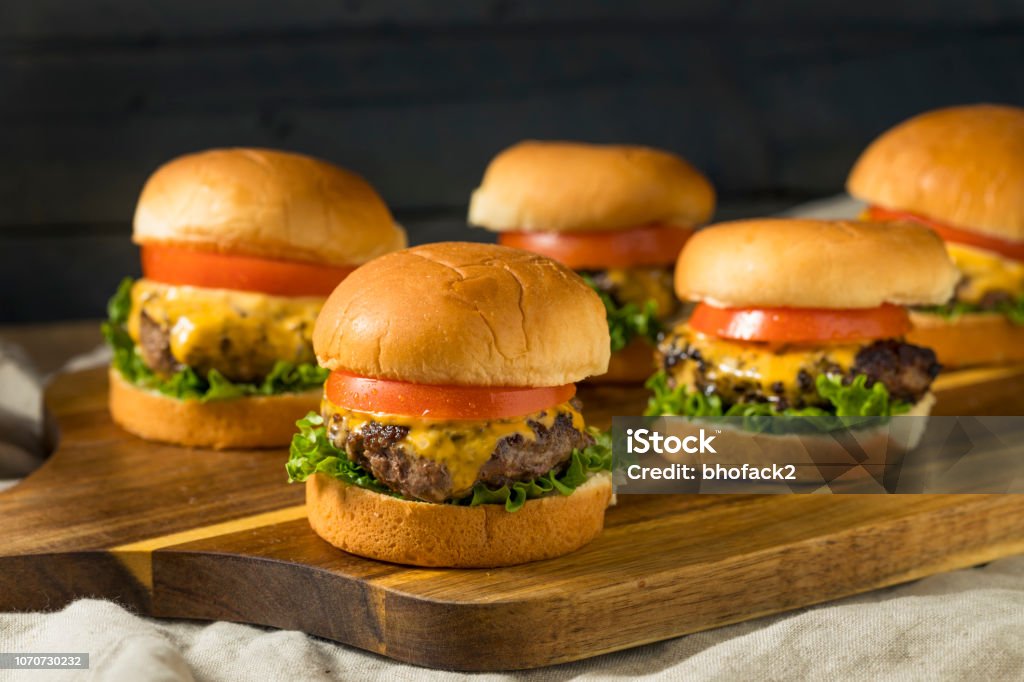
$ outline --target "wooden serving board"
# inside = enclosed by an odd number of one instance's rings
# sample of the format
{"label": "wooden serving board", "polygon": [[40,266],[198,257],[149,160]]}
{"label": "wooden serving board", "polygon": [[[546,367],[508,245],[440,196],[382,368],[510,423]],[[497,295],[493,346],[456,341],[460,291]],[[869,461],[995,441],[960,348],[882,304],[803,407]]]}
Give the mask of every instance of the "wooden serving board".
{"label": "wooden serving board", "polygon": [[[117,429],[106,414],[106,373],[97,370],[64,376],[53,385],[47,397],[61,428],[60,448],[45,466],[0,498],[4,535],[0,551],[0,610],[53,610],[82,595],[110,598],[156,617],[228,620],[301,630],[423,666],[467,670],[521,669],[579,659],[836,598],[1024,551],[1024,496],[816,496],[622,496],[608,515],[605,533],[581,551],[558,559],[496,570],[415,569],[361,559],[331,548],[310,530],[303,515],[303,487],[284,483],[284,451],[213,452],[147,444]],[[999,397],[996,414],[1011,414],[1024,406],[1018,394],[1024,370],[955,376],[939,384],[940,412],[950,414]],[[613,414],[638,414],[645,397],[640,389],[584,388],[581,392],[589,422],[604,426]]]}

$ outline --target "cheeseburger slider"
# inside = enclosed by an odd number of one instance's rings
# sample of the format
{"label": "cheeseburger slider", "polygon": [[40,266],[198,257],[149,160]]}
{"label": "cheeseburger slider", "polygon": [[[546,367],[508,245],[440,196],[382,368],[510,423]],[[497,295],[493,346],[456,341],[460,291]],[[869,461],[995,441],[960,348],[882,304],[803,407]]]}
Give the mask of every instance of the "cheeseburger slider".
{"label": "cheeseburger slider", "polygon": [[903,341],[911,326],[905,305],[932,305],[948,300],[958,276],[938,236],[921,226],[781,219],[761,219],[726,223],[703,230],[690,240],[679,257],[674,287],[680,298],[698,302],[689,319],[666,334],[657,349],[661,370],[647,384],[654,392],[647,413],[693,416],[885,416],[908,413],[927,414],[933,399],[928,390],[940,367],[932,350]]}
{"label": "cheeseburger slider", "polygon": [[847,184],[850,194],[869,203],[867,219],[878,221],[907,221],[926,225],[943,238],[962,278],[951,300],[914,308],[911,315],[915,327],[907,339],[934,348],[943,364],[951,367],[1024,361],[1024,109],[1009,106],[977,105],[947,108],[922,114],[891,129],[870,145],[854,166]]}
{"label": "cheeseburger slider", "polygon": [[143,279],[125,280],[110,303],[104,333],[114,353],[110,374],[110,408],[114,421],[142,438],[186,445],[222,448],[285,445],[291,437],[295,418],[317,404],[325,372],[316,365],[311,339],[315,318],[325,298],[354,267],[379,255],[405,247],[405,235],[374,190],[359,176],[324,162],[300,155],[259,149],[219,149],[183,156],[159,168],[145,185],[135,213],[133,239],[140,247]]}
{"label": "cheeseburger slider", "polygon": [[386,255],[356,270],[331,295],[317,319],[313,339],[319,363],[330,371],[320,412],[300,421],[286,469],[291,481],[305,481],[309,523],[322,538],[345,551],[376,559],[423,566],[480,567],[508,565],[558,556],[574,550],[599,535],[611,493],[609,447],[585,427],[573,383],[607,369],[609,340],[601,300],[571,270],[540,255],[493,245],[441,242]]}
{"label": "cheeseburger slider", "polygon": [[558,260],[580,273],[605,303],[613,354],[608,372],[600,380],[610,382],[640,382],[650,373],[652,349],[663,322],[678,312],[679,305],[672,293],[672,265],[695,225],[709,220],[716,200],[712,186],[700,172],[676,155],[647,147],[528,141],[504,150],[489,164],[480,187],[472,193],[468,222],[500,233],[499,244],[533,251]]}

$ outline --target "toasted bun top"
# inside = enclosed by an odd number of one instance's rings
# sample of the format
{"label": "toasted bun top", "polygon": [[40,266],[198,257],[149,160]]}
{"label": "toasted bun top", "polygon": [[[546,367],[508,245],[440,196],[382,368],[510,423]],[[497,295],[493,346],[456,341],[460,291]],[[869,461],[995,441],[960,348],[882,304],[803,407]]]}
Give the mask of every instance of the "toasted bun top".
{"label": "toasted bun top", "polygon": [[948,224],[999,238],[1017,241],[1024,240],[1024,109],[1009,106],[975,105],[946,108],[919,115],[889,130],[871,144],[856,162],[846,185],[853,196],[884,208],[914,212]]}
{"label": "toasted bun top", "polygon": [[655,224],[690,226],[707,221],[713,213],[715,196],[712,186],[700,172],[680,157],[658,149],[636,146],[527,141],[504,150],[488,165],[481,186],[472,193],[468,221],[494,231],[609,231]]}
{"label": "toasted bun top", "polygon": [[604,373],[608,366],[610,341],[604,305],[582,279],[566,267],[540,255],[495,245],[452,242],[429,244],[385,255],[357,269],[336,288],[322,309],[314,328],[313,343],[320,365],[365,376],[427,384],[542,387],[562,385]]}
{"label": "toasted bun top", "polygon": [[720,307],[789,307],[843,309],[878,307],[884,303],[908,305],[942,304],[949,300],[960,277],[937,234],[925,227],[906,223],[887,224],[803,219],[756,219],[724,223],[700,231],[686,243],[676,266],[675,287],[680,298],[707,302]]}
{"label": "toasted bun top", "polygon": [[406,245],[406,237],[375,190],[358,175],[323,161],[297,154],[261,149],[215,149],[182,156],[163,165],[148,179],[136,207],[133,242],[140,243],[170,243],[245,255],[339,265],[356,265]]}

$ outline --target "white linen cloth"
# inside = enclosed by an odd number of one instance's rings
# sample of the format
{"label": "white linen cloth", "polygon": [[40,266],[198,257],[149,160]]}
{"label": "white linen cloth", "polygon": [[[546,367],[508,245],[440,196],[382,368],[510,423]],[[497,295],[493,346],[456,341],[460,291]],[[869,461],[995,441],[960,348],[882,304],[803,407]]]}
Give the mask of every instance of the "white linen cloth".
{"label": "white linen cloth", "polygon": [[[723,680],[750,679],[775,680],[810,679],[897,680],[1024,679],[1024,557],[1014,557],[823,605],[738,624],[588,660],[517,674],[474,675],[473,680],[531,679],[557,682],[577,678]],[[101,680],[113,682],[207,680],[455,680],[468,676],[404,665],[376,655],[295,632],[276,631],[238,624],[161,621],[135,616],[112,602],[82,599],[55,613],[0,614],[0,652],[89,652],[91,670],[0,672],[0,680]],[[22,474],[41,457],[30,436],[43,437],[39,381],[28,372],[16,352],[0,346],[0,441],[0,477]],[[791,214],[832,217],[856,215],[860,206],[847,200],[815,203]],[[103,353],[75,363],[75,368],[106,361]]]}

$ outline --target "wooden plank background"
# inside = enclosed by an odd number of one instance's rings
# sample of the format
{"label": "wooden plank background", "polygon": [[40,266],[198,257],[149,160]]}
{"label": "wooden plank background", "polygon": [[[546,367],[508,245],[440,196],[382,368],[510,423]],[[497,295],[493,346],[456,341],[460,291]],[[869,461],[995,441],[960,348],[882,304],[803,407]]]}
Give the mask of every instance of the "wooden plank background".
{"label": "wooden plank background", "polygon": [[721,218],[764,213],[840,190],[849,165],[869,140],[891,124],[929,107],[972,101],[1024,102],[1024,3],[1005,0],[971,3],[943,0],[919,6],[876,0],[857,2],[782,0],[778,2],[517,0],[431,2],[346,0],[198,2],[194,0],[5,0],[0,12],[0,323],[97,316],[121,275],[137,273],[136,252],[127,240],[135,198],[146,176],[163,160],[187,151],[218,145],[264,145],[315,154],[358,170],[379,188],[415,242],[488,236],[464,229],[465,203],[487,160],[503,146],[525,137],[648,143],[681,152],[710,174],[722,194]]}

